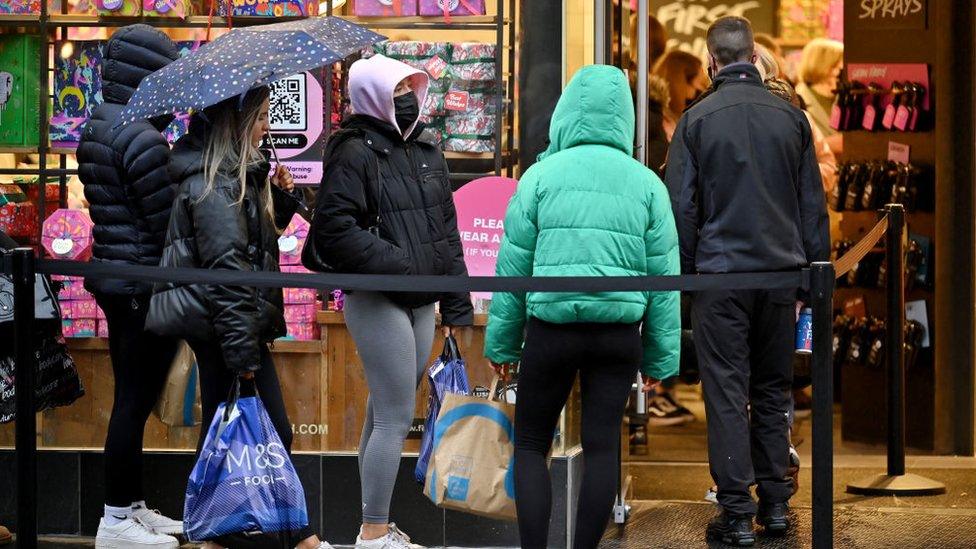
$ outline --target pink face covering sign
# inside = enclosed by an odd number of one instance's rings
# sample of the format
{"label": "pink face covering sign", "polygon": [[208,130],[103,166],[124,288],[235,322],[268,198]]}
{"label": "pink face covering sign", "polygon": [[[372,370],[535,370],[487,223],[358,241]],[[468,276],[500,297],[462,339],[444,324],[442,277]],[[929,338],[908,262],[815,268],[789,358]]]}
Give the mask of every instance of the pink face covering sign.
{"label": "pink face covering sign", "polygon": [[[454,201],[456,206],[459,232],[464,251],[465,261],[470,276],[494,276],[496,263],[504,231],[504,219],[508,204],[517,187],[517,180],[509,178],[493,176],[473,180],[454,193]],[[492,293],[476,292],[471,295],[475,299],[490,299]]]}
{"label": "pink face covering sign", "polygon": [[282,79],[272,83],[269,114],[271,135],[279,158],[290,170],[296,185],[318,185],[321,181],[323,173],[322,155],[324,151],[323,128],[323,89],[318,77],[310,71]]}

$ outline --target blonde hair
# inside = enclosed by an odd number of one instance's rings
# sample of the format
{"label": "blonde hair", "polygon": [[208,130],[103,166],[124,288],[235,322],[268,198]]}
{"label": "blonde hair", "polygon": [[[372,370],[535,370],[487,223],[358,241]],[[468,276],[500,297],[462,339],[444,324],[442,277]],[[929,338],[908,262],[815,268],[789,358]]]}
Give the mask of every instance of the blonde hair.
{"label": "blonde hair", "polygon": [[798,70],[799,81],[809,85],[816,84],[823,81],[829,77],[832,70],[843,61],[844,48],[843,43],[833,40],[822,38],[818,38],[809,42],[803,49]]}
{"label": "blonde hair", "polygon": [[[264,102],[270,95],[270,88],[263,87],[250,90],[242,101],[237,97],[226,100],[205,110],[206,117],[211,122],[204,145],[203,158],[205,185],[201,200],[213,191],[219,173],[237,180],[240,184],[239,195],[235,205],[242,205],[247,187],[247,174],[248,170],[261,164],[265,160],[260,150],[251,140],[251,129],[256,124]],[[270,218],[275,219],[270,184],[264,186],[266,211]]]}
{"label": "blonde hair", "polygon": [[778,62],[767,48],[757,43],[755,46],[755,51],[757,58],[755,64],[758,68],[763,81],[779,78],[780,68]]}

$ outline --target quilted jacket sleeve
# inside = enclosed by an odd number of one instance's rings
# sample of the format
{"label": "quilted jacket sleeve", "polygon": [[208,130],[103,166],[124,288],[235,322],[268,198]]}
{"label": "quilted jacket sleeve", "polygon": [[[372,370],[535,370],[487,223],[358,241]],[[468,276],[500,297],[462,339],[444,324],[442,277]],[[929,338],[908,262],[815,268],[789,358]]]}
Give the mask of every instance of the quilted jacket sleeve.
{"label": "quilted jacket sleeve", "polygon": [[[236,201],[236,195],[229,187],[217,185],[215,189],[194,202],[192,215],[197,251],[202,268],[244,271],[251,270],[251,263],[248,258],[248,244],[246,219]],[[207,286],[211,298],[213,322],[218,341],[221,346],[225,363],[229,369],[239,372],[255,371],[261,368],[258,319],[259,315],[257,289],[240,286]]]}
{"label": "quilted jacket sleeve", "polygon": [[[537,220],[537,173],[530,170],[525,174],[509,204],[505,219],[505,231],[496,266],[496,276],[532,276],[538,231]],[[527,312],[525,292],[511,293],[498,292],[493,295],[486,332],[485,356],[493,362],[501,364],[518,362],[521,356]]]}
{"label": "quilted jacket sleeve", "polygon": [[148,126],[129,141],[122,155],[125,176],[122,181],[130,206],[149,232],[155,236],[160,245],[163,241],[176,191],[167,168],[170,155],[170,146],[164,137],[152,127]]}
{"label": "quilted jacket sleeve", "polygon": [[363,150],[366,146],[351,140],[339,148],[326,160],[323,178],[317,197],[317,204],[311,227],[318,255],[337,271],[364,274],[410,274],[410,262],[404,250],[364,229],[359,223],[367,216],[365,185],[376,183],[369,181],[368,152]]}
{"label": "quilted jacket sleeve", "polygon": [[[644,353],[641,371],[654,379],[663,380],[677,375],[679,370],[681,337],[680,292],[670,291],[666,292],[650,292],[642,330]],[[652,190],[652,198],[650,208],[650,225],[645,236],[645,245],[647,261],[647,274],[652,276],[681,274],[677,234],[674,218],[666,189],[655,180]]]}

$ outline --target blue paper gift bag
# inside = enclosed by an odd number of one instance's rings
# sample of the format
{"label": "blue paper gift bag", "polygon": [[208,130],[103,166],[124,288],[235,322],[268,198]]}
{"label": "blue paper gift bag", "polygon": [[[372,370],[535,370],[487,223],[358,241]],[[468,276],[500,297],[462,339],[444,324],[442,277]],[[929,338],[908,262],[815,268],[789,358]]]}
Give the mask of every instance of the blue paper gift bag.
{"label": "blue paper gift bag", "polygon": [[304,490],[293,465],[259,397],[232,398],[219,406],[211,424],[198,460],[191,473],[186,492],[184,519],[185,532],[190,540],[201,541],[232,533],[258,531],[267,533],[299,530],[308,524]]}

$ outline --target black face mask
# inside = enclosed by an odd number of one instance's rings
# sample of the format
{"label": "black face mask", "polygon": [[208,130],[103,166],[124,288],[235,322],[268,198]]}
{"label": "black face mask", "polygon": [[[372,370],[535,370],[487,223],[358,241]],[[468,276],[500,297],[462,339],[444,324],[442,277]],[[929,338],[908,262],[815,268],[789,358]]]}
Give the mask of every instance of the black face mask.
{"label": "black face mask", "polygon": [[395,113],[395,117],[397,124],[401,131],[404,131],[416,122],[419,117],[419,108],[417,94],[410,92],[394,98]]}

